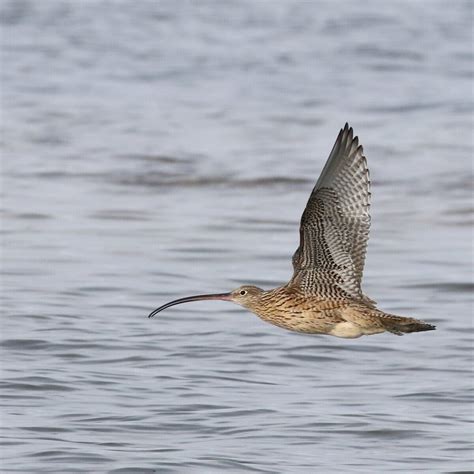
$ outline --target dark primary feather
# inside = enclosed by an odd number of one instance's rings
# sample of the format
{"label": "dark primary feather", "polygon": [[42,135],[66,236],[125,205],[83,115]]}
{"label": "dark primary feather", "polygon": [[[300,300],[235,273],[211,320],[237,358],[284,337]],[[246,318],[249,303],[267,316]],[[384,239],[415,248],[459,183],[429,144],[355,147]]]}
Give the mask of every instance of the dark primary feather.
{"label": "dark primary feather", "polygon": [[353,131],[346,122],[345,128],[341,130],[320,176],[312,192],[301,219],[300,230],[300,244],[293,257],[294,275],[288,286],[298,286],[304,293],[327,297],[350,297],[363,300],[370,305],[370,300],[362,294],[361,284],[370,225],[369,207],[370,203],[370,182],[366,159],[357,137],[353,138]]}

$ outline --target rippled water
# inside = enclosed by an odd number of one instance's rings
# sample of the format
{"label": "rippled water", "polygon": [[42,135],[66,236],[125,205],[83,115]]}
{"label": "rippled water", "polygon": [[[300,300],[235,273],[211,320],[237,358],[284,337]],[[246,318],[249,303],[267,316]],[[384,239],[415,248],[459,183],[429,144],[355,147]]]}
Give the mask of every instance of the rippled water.
{"label": "rippled water", "polygon": [[[2,2],[2,324],[2,449],[2,472],[198,472],[309,472],[466,472],[472,470],[472,179],[472,4],[468,2],[300,2],[294,1],[168,2],[18,1]],[[365,276],[365,291],[387,311],[418,317],[438,325],[438,331],[398,337],[388,334],[350,340],[285,332],[230,304],[210,302],[172,308],[154,321],[145,318],[151,309],[173,298],[202,292],[227,291],[245,282],[268,288],[286,281],[291,273],[290,257],[298,243],[297,226],[303,207],[341,126],[349,120],[365,146],[373,182],[372,231]]]}

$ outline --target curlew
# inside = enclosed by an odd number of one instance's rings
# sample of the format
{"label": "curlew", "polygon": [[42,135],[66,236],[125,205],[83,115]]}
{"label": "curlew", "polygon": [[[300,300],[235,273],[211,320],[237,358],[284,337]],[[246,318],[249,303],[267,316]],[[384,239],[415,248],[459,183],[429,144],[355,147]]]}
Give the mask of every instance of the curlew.
{"label": "curlew", "polygon": [[398,335],[414,332],[433,330],[435,326],[414,318],[388,314],[378,309],[375,302],[362,293],[361,284],[370,224],[370,183],[367,162],[358,138],[353,136],[353,129],[347,124],[340,131],[332,150],[308,201],[300,222],[300,243],[292,258],[294,274],[288,283],[275,289],[265,290],[249,285],[242,286],[228,293],[197,295],[174,300],[150,312],[150,318],[165,309],[178,304],[203,300],[220,300],[233,302],[251,311],[265,321],[291,331],[310,334],[324,334],[344,338],[352,338],[386,332]]}

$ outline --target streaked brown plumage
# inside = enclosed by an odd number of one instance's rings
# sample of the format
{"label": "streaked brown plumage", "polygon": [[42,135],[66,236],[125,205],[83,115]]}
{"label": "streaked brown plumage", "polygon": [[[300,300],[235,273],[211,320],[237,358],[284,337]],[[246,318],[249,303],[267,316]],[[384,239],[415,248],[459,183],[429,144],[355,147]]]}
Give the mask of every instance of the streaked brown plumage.
{"label": "streaked brown plumage", "polygon": [[300,244],[292,258],[294,271],[291,281],[281,287],[266,291],[254,286],[244,285],[229,293],[193,296],[172,301],[154,310],[148,317],[152,317],[165,308],[187,302],[209,299],[231,301],[248,309],[267,322],[288,330],[312,334],[325,334],[347,338],[352,338],[384,332],[400,335],[406,333],[433,330],[435,326],[416,319],[388,314],[376,308],[376,303],[362,293],[361,284],[370,225],[370,182],[366,159],[357,137],[353,137],[353,131],[346,122],[345,128],[341,130],[320,176],[311,194],[301,219],[300,230]]}

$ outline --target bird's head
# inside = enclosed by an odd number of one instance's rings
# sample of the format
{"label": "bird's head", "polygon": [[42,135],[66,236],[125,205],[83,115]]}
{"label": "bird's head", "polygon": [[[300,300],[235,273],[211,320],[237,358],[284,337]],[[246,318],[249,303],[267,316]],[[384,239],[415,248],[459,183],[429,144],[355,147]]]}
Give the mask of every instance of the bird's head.
{"label": "bird's head", "polygon": [[244,307],[250,309],[254,308],[258,303],[264,290],[255,286],[249,285],[243,285],[234,290],[230,294],[230,301],[231,301]]}
{"label": "bird's head", "polygon": [[260,297],[264,290],[254,286],[248,285],[243,285],[228,293],[198,295],[186,297],[174,300],[161,306],[150,313],[149,318],[153,317],[158,313],[169,307],[180,304],[190,302],[206,300],[215,300],[230,301],[249,309],[256,307],[259,301]]}

